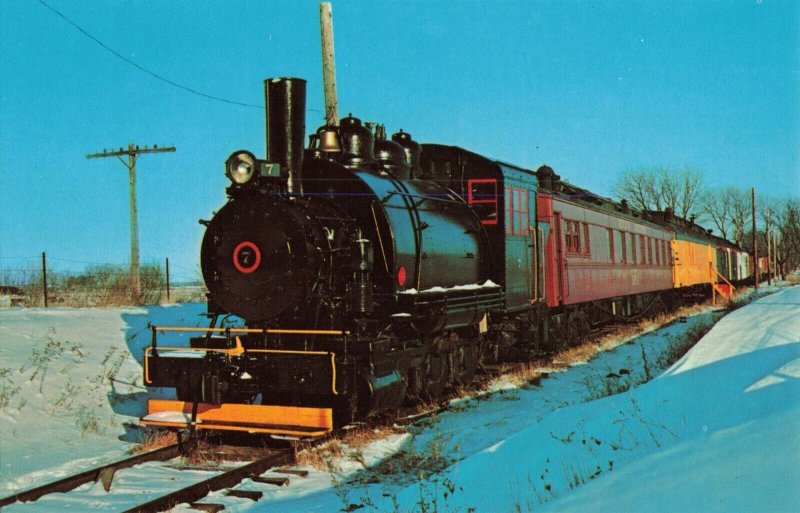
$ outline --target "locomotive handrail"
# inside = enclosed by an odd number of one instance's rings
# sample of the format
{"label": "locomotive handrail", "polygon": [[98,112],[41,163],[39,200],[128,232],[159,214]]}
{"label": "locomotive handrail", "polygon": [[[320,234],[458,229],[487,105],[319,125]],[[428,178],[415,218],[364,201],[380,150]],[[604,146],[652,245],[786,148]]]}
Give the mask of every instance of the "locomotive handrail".
{"label": "locomotive handrail", "polygon": [[319,330],[297,329],[252,328],[220,327],[185,327],[163,326],[157,326],[151,325],[150,327],[154,332],[159,331],[165,332],[170,331],[210,332],[248,333],[281,334],[320,335],[350,335],[350,330]]}
{"label": "locomotive handrail", "polygon": [[381,201],[381,203],[385,203],[390,198],[395,195],[403,197],[413,198],[417,198],[423,201],[428,200],[436,201],[462,205],[464,200],[459,201],[449,198],[450,194],[448,194],[448,198],[426,195],[397,191],[389,191],[386,195]]}

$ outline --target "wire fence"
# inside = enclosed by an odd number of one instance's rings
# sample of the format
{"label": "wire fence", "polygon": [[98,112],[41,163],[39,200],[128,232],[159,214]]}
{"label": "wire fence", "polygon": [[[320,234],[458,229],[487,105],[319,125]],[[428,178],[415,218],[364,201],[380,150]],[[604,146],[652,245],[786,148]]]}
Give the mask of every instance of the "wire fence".
{"label": "wire fence", "polygon": [[90,262],[59,258],[43,253],[38,257],[0,257],[0,307],[15,306],[32,307],[65,306],[82,307],[138,305],[200,301],[204,300],[206,291],[198,271],[170,263],[168,258],[163,263],[148,263],[139,266],[138,283],[133,278],[129,264]]}

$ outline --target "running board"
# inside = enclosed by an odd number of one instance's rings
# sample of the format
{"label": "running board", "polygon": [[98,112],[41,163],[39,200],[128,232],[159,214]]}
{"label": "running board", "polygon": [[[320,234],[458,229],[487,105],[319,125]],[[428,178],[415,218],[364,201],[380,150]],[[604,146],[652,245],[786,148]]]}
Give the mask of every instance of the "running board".
{"label": "running board", "polygon": [[[226,403],[218,405],[198,403],[195,429],[290,435],[305,438],[314,438],[326,435],[333,430],[332,408],[324,408]],[[191,428],[192,402],[170,400],[148,399],[148,415],[139,420],[142,425],[170,428]]]}

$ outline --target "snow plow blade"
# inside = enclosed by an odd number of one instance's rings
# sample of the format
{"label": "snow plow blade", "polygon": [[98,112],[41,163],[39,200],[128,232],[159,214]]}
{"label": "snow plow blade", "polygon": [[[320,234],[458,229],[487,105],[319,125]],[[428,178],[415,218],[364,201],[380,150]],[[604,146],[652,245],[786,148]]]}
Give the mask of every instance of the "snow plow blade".
{"label": "snow plow blade", "polygon": [[[256,433],[276,434],[306,438],[314,438],[326,435],[333,430],[332,408],[323,408],[225,403],[218,405],[198,403],[196,423],[196,429],[224,431],[240,431]],[[148,402],[148,415],[139,420],[142,425],[170,428],[190,428],[193,402],[151,399]]]}

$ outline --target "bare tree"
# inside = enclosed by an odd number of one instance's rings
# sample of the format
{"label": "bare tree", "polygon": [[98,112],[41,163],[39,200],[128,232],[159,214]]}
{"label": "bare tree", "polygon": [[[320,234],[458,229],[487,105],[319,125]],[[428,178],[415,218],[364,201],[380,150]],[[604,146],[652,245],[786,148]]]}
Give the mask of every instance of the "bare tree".
{"label": "bare tree", "polygon": [[619,178],[614,188],[614,194],[620,199],[627,199],[631,206],[639,210],[648,210],[659,209],[656,203],[658,195],[656,193],[657,188],[655,174],[647,170],[639,169],[641,170],[629,170],[623,173]]}
{"label": "bare tree", "polygon": [[723,238],[727,239],[729,231],[732,226],[732,200],[737,191],[734,187],[730,187],[723,189],[713,189],[706,192],[700,200],[700,210],[709,217],[720,234]]}
{"label": "bare tree", "polygon": [[642,210],[662,210],[669,208],[682,217],[687,218],[693,214],[702,213],[696,208],[703,189],[702,184],[702,177],[699,171],[687,167],[681,172],[676,172],[668,168],[641,169],[627,171],[620,176],[614,188],[614,194],[620,199],[626,199],[636,208]]}
{"label": "bare tree", "polygon": [[702,179],[702,174],[697,170],[686,166],[678,177],[679,183],[679,194],[678,207],[675,211],[680,213],[681,217],[685,218],[693,213],[697,212],[697,203],[703,192]]}
{"label": "bare tree", "polygon": [[777,217],[777,227],[780,234],[779,255],[779,264],[783,275],[800,267],[800,198],[788,198],[783,202]]}
{"label": "bare tree", "polygon": [[654,192],[660,203],[657,209],[661,210],[662,203],[664,209],[669,208],[675,213],[679,213],[677,209],[680,197],[680,193],[679,184],[673,172],[666,168],[662,168],[656,171],[657,175],[657,190]]}
{"label": "bare tree", "polygon": [[751,218],[751,201],[750,194],[746,191],[734,188],[730,188],[730,221],[733,228],[733,234],[734,240],[738,245],[743,246],[744,239],[748,224]]}

